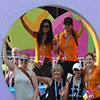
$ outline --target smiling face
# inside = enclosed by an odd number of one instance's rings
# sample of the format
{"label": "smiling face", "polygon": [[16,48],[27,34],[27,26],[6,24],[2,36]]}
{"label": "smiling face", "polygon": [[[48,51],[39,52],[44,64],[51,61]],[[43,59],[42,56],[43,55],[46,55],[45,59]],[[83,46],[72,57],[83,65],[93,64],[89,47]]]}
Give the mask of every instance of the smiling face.
{"label": "smiling face", "polygon": [[54,78],[57,79],[61,78],[61,73],[59,69],[56,69],[53,73]]}
{"label": "smiling face", "polygon": [[69,23],[64,23],[66,24],[63,24],[64,31],[69,32],[70,32],[73,27],[73,25]]}
{"label": "smiling face", "polygon": [[76,78],[80,78],[82,72],[83,71],[76,68],[73,70],[73,73]]}
{"label": "smiling face", "polygon": [[91,55],[87,55],[85,58],[85,63],[87,67],[93,67],[94,63],[94,60]]}
{"label": "smiling face", "polygon": [[49,32],[50,27],[48,22],[44,22],[46,23],[43,23],[42,28],[43,33],[46,34]]}
{"label": "smiling face", "polygon": [[21,67],[26,68],[27,68],[28,62],[29,64],[28,58],[29,60],[29,56],[26,54],[22,54],[21,57]]}

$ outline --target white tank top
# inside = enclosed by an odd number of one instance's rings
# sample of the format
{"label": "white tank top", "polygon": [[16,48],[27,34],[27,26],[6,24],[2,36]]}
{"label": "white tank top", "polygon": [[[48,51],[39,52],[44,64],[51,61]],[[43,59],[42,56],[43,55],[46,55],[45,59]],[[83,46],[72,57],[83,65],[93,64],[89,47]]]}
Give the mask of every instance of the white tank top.
{"label": "white tank top", "polygon": [[[33,100],[34,93],[34,89],[31,83],[31,82],[27,76],[18,69],[17,69],[14,80],[15,84],[15,96],[16,100]],[[32,72],[32,70],[29,70],[27,72],[30,76]],[[41,100],[39,98],[39,96],[37,100]]]}

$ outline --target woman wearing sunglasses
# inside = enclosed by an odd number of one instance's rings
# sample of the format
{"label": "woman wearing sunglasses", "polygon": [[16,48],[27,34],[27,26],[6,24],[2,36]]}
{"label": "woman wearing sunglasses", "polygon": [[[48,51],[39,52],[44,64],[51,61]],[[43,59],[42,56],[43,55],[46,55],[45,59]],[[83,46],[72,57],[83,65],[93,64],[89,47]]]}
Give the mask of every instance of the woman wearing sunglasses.
{"label": "woman wearing sunglasses", "polygon": [[[34,72],[28,69],[29,58],[29,54],[27,53],[22,53],[21,56],[20,61],[21,59],[21,64],[20,64],[21,66],[20,67],[29,74],[32,80],[32,83],[31,82],[27,76],[19,69],[21,68],[18,68],[18,66],[11,62],[7,57],[6,45],[6,41],[7,40],[3,39],[4,43],[3,50],[3,59],[5,63],[6,63],[10,70],[12,70],[14,75],[15,89],[15,96],[16,100],[40,100],[38,96],[38,84],[36,76]],[[33,85],[31,84],[33,83]]]}
{"label": "woman wearing sunglasses", "polygon": [[[33,38],[35,38],[35,61],[33,61],[39,64],[37,65],[41,65],[36,67],[32,70],[37,74],[35,75],[41,76],[52,77],[51,71],[50,71],[52,68],[52,57],[51,59],[52,54],[51,51],[52,53],[52,49],[54,53],[57,53],[57,49],[56,44],[57,43],[53,42],[53,34],[52,27],[51,23],[49,19],[45,19],[41,22],[40,27],[38,32],[33,30],[30,28],[29,27],[27,24],[26,22],[25,24],[24,18],[26,18],[26,16],[24,15],[20,17],[22,23],[24,27]],[[27,20],[29,21],[28,18]]]}

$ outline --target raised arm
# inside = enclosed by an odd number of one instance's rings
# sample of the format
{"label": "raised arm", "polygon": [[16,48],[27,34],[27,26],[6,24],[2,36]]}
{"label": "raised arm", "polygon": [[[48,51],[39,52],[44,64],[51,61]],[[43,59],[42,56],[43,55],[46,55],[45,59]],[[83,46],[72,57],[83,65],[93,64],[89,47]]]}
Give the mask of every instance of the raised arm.
{"label": "raised arm", "polygon": [[82,21],[79,17],[78,19],[78,23],[79,22],[81,27],[80,28],[77,33],[77,35],[79,38],[82,34],[84,30],[84,26]]}
{"label": "raised arm", "polygon": [[25,22],[23,19],[24,17],[29,23],[30,21],[26,18],[25,14],[21,16],[20,19],[22,23],[22,24],[27,31],[28,33],[29,31],[29,34],[33,36],[34,35],[34,31],[30,28],[29,27]]}
{"label": "raised arm", "polygon": [[49,88],[50,85],[51,87],[52,82],[52,79],[51,78],[45,77],[37,76],[38,82],[40,82],[44,84],[47,84]]}
{"label": "raised arm", "polygon": [[33,84],[34,89],[34,93],[33,100],[37,100],[38,94],[38,83],[37,78],[34,72],[32,71],[31,77]]}
{"label": "raised arm", "polygon": [[49,12],[46,10],[44,11],[36,18],[35,22],[30,22],[26,16],[25,15],[25,14],[20,17],[22,23],[24,27],[29,33],[29,34],[33,36],[35,34],[33,33],[38,33],[38,31],[33,31],[35,30],[39,30],[40,25],[43,19],[44,19],[48,16]]}
{"label": "raised arm", "polygon": [[15,73],[18,67],[7,58],[7,54],[6,47],[7,49],[6,45],[6,41],[7,40],[3,39],[4,43],[3,48],[3,59],[6,64],[9,68],[10,69],[14,72],[14,76],[15,74]]}

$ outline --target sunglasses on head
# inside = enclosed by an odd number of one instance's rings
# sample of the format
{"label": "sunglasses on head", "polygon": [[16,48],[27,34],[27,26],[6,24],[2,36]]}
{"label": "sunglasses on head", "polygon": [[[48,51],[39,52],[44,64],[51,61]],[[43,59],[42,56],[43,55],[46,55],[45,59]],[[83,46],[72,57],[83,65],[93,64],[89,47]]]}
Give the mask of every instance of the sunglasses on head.
{"label": "sunglasses on head", "polygon": [[26,59],[20,58],[21,62],[26,61],[24,62],[28,62],[29,59]]}
{"label": "sunglasses on head", "polygon": [[43,29],[44,27],[49,28],[49,26],[47,25],[42,25]]}

